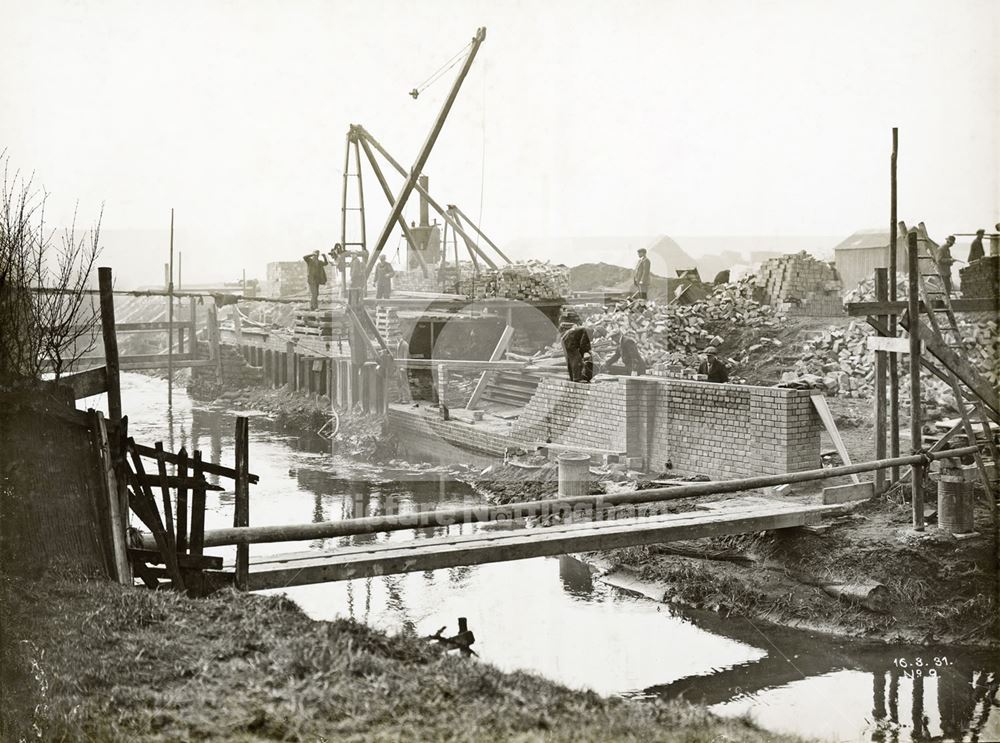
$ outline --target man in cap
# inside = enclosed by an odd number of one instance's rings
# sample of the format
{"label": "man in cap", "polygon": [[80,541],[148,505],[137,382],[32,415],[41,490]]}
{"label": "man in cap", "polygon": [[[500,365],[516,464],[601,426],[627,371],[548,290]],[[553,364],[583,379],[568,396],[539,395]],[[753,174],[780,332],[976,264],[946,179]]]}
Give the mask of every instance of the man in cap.
{"label": "man in cap", "polygon": [[715,346],[710,346],[705,349],[706,360],[701,363],[698,369],[698,374],[703,374],[707,376],[707,381],[715,383],[723,383],[728,382],[728,371],[725,365],[718,358]]}
{"label": "man in cap", "polygon": [[375,275],[376,299],[390,299],[392,278],[396,275],[392,266],[387,261],[385,254],[383,253],[379,255],[379,260],[376,264],[374,273]]}
{"label": "man in cap", "polygon": [[944,289],[948,294],[952,294],[952,266],[957,260],[951,255],[951,247],[955,245],[955,240],[954,236],[948,236],[943,244],[936,251],[936,260],[938,272],[944,285]]}
{"label": "man in cap", "polygon": [[639,259],[635,268],[633,282],[636,289],[635,293],[638,299],[643,300],[647,299],[650,282],[651,272],[651,267],[650,260],[646,257],[647,251],[645,248],[639,248],[637,252]]}
{"label": "man in cap", "polygon": [[310,309],[314,310],[318,309],[318,296],[319,286],[326,283],[326,275],[324,266],[329,262],[325,255],[321,255],[319,250],[315,250],[311,253],[303,256],[303,260],[307,263],[307,280],[310,296]]}
{"label": "man in cap", "polygon": [[645,374],[647,365],[638,348],[636,341],[630,336],[626,335],[620,331],[614,331],[611,335],[612,339],[616,341],[617,345],[615,353],[607,362],[607,368],[620,359],[625,367],[626,375],[630,376],[634,374],[641,375]]}

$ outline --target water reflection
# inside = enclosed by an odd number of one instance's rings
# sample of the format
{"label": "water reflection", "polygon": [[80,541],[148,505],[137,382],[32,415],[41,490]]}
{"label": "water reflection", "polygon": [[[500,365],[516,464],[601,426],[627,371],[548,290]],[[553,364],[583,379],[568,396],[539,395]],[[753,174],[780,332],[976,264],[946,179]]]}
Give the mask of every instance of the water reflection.
{"label": "water reflection", "polygon": [[[738,617],[675,613],[672,608],[607,587],[581,562],[565,556],[362,579],[292,589],[286,592],[314,619],[347,616],[389,631],[412,631],[425,636],[465,615],[477,638],[476,649],[482,658],[506,670],[529,670],[573,686],[636,697],[660,696],[704,703],[723,715],[749,714],[768,729],[842,741],[999,740],[1000,730],[996,704],[1000,668],[992,655],[944,648],[875,648],[772,627],[762,629]],[[449,467],[428,470],[417,464],[383,468],[333,455],[329,442],[317,436],[292,436],[273,430],[263,418],[251,420],[251,470],[261,478],[251,489],[251,524],[315,522],[478,503],[474,490],[454,479]],[[130,427],[137,441],[201,450],[215,463],[232,464],[235,415],[230,411],[194,404],[177,390],[172,411],[165,407],[165,383],[140,376],[126,383],[125,404],[134,416]],[[251,555],[397,541],[473,531],[472,524],[281,545],[253,545]],[[209,494],[208,528],[232,525],[232,493]],[[929,677],[910,678],[893,660],[916,657],[949,659]],[[209,552],[229,556],[224,547]]]}

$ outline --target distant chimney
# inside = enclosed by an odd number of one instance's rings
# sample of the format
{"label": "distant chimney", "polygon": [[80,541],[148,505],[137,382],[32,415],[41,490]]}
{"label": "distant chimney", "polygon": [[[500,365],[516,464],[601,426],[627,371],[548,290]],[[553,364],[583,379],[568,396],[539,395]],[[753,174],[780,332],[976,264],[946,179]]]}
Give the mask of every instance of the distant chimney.
{"label": "distant chimney", "polygon": [[[420,226],[425,227],[429,226],[429,205],[426,198],[422,192],[420,194]],[[429,180],[427,175],[422,175],[417,179],[423,191],[429,191],[428,186]]]}

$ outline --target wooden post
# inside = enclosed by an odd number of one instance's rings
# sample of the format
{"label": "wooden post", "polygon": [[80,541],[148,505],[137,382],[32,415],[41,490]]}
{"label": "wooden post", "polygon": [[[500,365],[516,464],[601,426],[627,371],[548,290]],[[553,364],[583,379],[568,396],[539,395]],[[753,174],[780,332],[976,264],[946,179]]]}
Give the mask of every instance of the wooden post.
{"label": "wooden post", "polygon": [[103,415],[100,411],[91,411],[94,421],[94,430],[98,451],[100,465],[104,479],[110,524],[112,553],[113,553],[116,580],[123,585],[131,585],[133,581],[131,566],[127,555],[126,534],[126,510],[123,515],[119,494],[120,490],[112,452],[112,447]]}
{"label": "wooden post", "polygon": [[[235,506],[234,527],[249,526],[249,510],[248,417],[238,417],[236,421],[236,442],[235,447],[236,467]],[[249,569],[249,544],[242,544],[237,546],[235,587],[239,590],[247,590]]]}
{"label": "wooden post", "polygon": [[236,339],[237,345],[242,346],[243,338],[242,334],[241,319],[240,313],[236,305],[231,305],[231,317],[233,321],[234,331]]}
{"label": "wooden post", "polygon": [[[909,356],[910,376],[910,399],[911,405],[910,416],[911,450],[914,454],[922,448],[920,373],[921,365],[921,353],[919,333],[920,324],[919,309],[919,270],[917,233],[911,230],[908,234],[908,307],[910,352]],[[911,504],[913,528],[917,531],[924,531],[923,465],[915,462],[911,467]]]}
{"label": "wooden post", "polygon": [[189,327],[188,331],[190,339],[190,351],[192,358],[197,357],[198,353],[197,328],[197,306],[195,297],[191,297],[190,302],[190,310]]}
{"label": "wooden post", "polygon": [[174,209],[171,207],[170,237],[169,248],[169,270],[167,287],[168,317],[168,406],[172,406],[173,372],[173,265],[174,247],[173,243],[174,239]]}
{"label": "wooden post", "polygon": [[[190,554],[199,556],[203,554],[205,531],[206,488],[195,486],[192,491],[190,540]],[[202,483],[206,483],[202,466],[202,453],[198,450],[194,450],[193,457],[192,479]]]}
{"label": "wooden post", "polygon": [[[892,149],[890,173],[890,228],[889,237],[889,298],[892,302],[897,300],[898,269],[897,264],[897,236],[898,232],[897,211],[897,176],[898,128],[892,127]],[[894,354],[889,355],[889,416],[890,456],[896,459],[899,455],[900,426],[899,415],[899,370],[898,357]],[[888,317],[889,337],[898,337],[898,318],[894,313]],[[890,481],[894,483],[899,481],[900,473],[898,465],[890,470]]]}
{"label": "wooden post", "polygon": [[437,365],[438,377],[438,403],[444,417],[444,412],[447,408],[446,400],[447,392],[447,368],[444,363],[440,363]]}
{"label": "wooden post", "polygon": [[[112,269],[108,267],[98,267],[102,331],[107,379],[109,420],[113,426],[118,426],[122,418],[121,394],[120,389],[120,371],[114,309]],[[122,456],[122,452],[115,452],[116,456]]]}
{"label": "wooden post", "polygon": [[[875,350],[875,459],[880,460],[886,458],[886,382],[887,352]],[[885,301],[887,297],[888,270],[884,268],[875,268],[875,293],[877,301]],[[885,470],[877,470],[875,474],[875,481],[874,486],[876,495],[882,493],[885,488]],[[880,320],[886,323],[886,317],[882,316]]]}
{"label": "wooden post", "polygon": [[177,475],[180,479],[177,489],[177,508],[176,521],[177,535],[176,540],[178,553],[183,553],[187,551],[188,545],[188,495],[186,481],[188,473],[186,448],[182,447],[178,453],[178,462],[176,468]]}
{"label": "wooden post", "polygon": [[285,382],[290,390],[296,389],[295,385],[296,375],[296,371],[295,366],[296,362],[295,345],[291,340],[286,343],[285,360]]}
{"label": "wooden post", "polygon": [[211,358],[215,361],[217,379],[221,380],[222,370],[221,366],[220,345],[220,338],[218,320],[218,310],[213,300],[208,306],[207,316],[208,322],[208,332]]}

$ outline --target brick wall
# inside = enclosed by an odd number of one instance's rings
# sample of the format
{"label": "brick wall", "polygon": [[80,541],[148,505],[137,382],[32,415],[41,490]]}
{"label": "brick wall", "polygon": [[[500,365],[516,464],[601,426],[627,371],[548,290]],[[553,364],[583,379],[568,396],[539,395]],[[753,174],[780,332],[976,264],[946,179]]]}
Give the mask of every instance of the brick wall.
{"label": "brick wall", "polygon": [[800,471],[819,467],[821,421],[810,400],[808,391],[741,385],[719,384],[671,379],[660,382],[636,381],[646,386],[637,393],[642,396],[642,408],[648,410],[652,404],[653,418],[647,425],[647,453],[650,469],[660,469],[669,460],[677,470],[684,472],[703,472],[712,476],[730,478]]}
{"label": "brick wall", "polygon": [[541,381],[535,394],[514,426],[512,435],[515,439],[554,443],[615,451],[626,451],[625,387],[621,379],[593,384],[575,383],[565,379],[546,378]]}
{"label": "brick wall", "polygon": [[681,473],[703,473],[716,478],[730,478],[808,470],[819,466],[821,422],[811,402],[808,391],[670,379],[624,378],[589,385],[551,378],[543,379],[536,394],[512,429],[511,438],[521,442],[545,442],[622,452],[631,457],[644,457],[649,470],[663,470],[667,461]]}
{"label": "brick wall", "polygon": [[1000,257],[992,256],[988,256],[973,262],[959,271],[961,292],[964,298],[989,298],[996,297],[1000,291]]}

